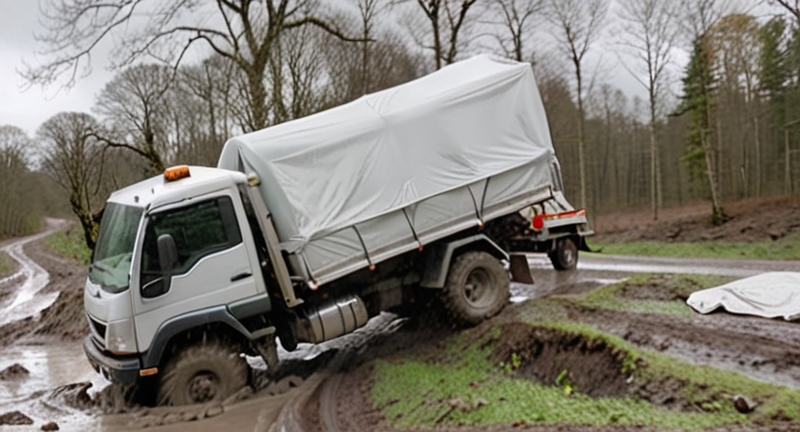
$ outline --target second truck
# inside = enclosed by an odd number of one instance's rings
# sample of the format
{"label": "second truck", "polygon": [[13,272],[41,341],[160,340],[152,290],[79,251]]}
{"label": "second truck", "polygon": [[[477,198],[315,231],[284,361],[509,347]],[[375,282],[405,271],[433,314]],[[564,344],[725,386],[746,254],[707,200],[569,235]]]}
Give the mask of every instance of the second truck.
{"label": "second truck", "polygon": [[113,382],[142,382],[154,389],[158,403],[179,405],[221,400],[249,383],[250,371],[243,355],[262,356],[271,371],[279,365],[277,343],[290,352],[301,343],[321,343],[356,330],[380,312],[407,306],[422,292],[435,290],[448,317],[463,325],[474,325],[498,313],[508,302],[510,275],[522,282],[532,283],[524,252],[546,252],[557,269],[573,269],[588,230],[585,210],[576,210],[564,198],[560,167],[552,146],[546,117],[530,65],[477,56],[406,84],[363,97],[351,103],[300,119],[228,140],[216,168],[181,166],[113,193],[107,203],[84,290],[85,309],[91,332],[82,345],[93,368]]}

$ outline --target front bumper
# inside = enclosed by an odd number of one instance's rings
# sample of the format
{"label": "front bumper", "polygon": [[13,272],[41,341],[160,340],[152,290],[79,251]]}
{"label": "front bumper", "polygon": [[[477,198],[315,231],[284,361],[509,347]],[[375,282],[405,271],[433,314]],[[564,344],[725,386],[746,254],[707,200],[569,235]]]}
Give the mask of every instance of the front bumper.
{"label": "front bumper", "polygon": [[92,367],[110,381],[122,383],[127,382],[135,382],[138,378],[141,367],[141,363],[138,357],[134,356],[118,357],[105,354],[95,345],[90,334],[83,341],[83,347],[86,355]]}

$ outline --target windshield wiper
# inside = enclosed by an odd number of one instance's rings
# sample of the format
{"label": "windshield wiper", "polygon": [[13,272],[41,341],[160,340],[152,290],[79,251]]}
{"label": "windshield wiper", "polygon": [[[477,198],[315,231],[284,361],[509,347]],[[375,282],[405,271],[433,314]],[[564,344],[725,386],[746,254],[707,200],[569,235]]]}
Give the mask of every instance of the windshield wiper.
{"label": "windshield wiper", "polygon": [[113,273],[112,270],[105,266],[101,266],[99,262],[96,262],[91,264],[91,268],[94,269],[100,270],[106,273],[112,274]]}

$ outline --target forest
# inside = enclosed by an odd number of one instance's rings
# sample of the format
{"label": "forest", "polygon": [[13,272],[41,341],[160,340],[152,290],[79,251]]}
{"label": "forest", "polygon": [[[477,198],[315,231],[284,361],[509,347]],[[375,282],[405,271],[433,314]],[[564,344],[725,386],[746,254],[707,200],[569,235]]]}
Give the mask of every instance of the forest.
{"label": "forest", "polygon": [[[158,173],[175,163],[214,166],[226,138],[312,114],[418,77],[475,54],[486,53],[532,64],[546,109],[555,150],[561,162],[567,195],[574,205],[587,208],[590,215],[629,209],[649,209],[655,219],[663,208],[707,201],[710,223],[725,224],[724,204],[733,200],[791,194],[800,189],[800,117],[793,108],[800,106],[800,0],[739,1],[711,0],[309,0],[45,0],[37,40],[44,61],[26,64],[20,73],[29,86],[68,87],[89,76],[91,56],[98,43],[112,39],[114,46],[110,59],[116,75],[97,92],[91,112],[60,112],[42,123],[32,137],[15,125],[0,125],[0,239],[37,231],[44,216],[71,216],[81,224],[87,245],[93,246],[105,199],[114,190]],[[624,89],[615,86],[621,74],[631,82]]]}

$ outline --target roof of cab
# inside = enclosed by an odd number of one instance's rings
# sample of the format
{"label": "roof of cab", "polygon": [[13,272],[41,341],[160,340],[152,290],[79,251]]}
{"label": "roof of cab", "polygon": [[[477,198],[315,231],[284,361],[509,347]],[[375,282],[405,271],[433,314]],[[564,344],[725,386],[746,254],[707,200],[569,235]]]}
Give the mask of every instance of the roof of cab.
{"label": "roof of cab", "polygon": [[189,167],[190,176],[179,180],[171,181],[166,181],[163,174],[158,175],[126,187],[114,192],[107,201],[111,202],[151,209],[227,188],[246,182],[246,176],[242,173],[223,169],[194,166]]}

